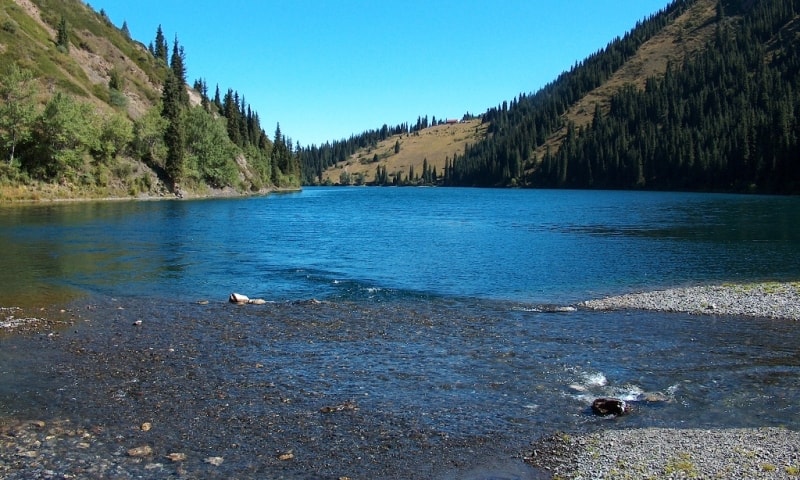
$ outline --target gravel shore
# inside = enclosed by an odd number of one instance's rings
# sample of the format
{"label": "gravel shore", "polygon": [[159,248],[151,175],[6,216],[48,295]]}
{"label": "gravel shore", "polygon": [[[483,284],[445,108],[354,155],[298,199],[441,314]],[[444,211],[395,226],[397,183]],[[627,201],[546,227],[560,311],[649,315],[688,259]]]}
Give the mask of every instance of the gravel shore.
{"label": "gravel shore", "polygon": [[580,307],[595,310],[610,310],[631,309],[689,313],[693,314],[734,315],[800,320],[800,282],[784,283],[768,282],[770,283],[728,284],[716,286],[699,286],[629,294],[581,302]]}
{"label": "gravel shore", "polygon": [[[697,478],[728,478],[769,479],[800,478],[800,432],[780,428],[691,430],[647,428],[648,429],[608,430],[574,437],[567,434],[557,434],[543,439],[535,444],[526,461],[552,473],[554,478],[575,479],[594,479],[659,478],[674,479]],[[769,282],[680,288],[629,294],[582,302],[578,307],[596,310],[620,310],[625,309],[688,313],[698,315],[734,315],[793,320],[800,320],[800,282],[782,283]]]}
{"label": "gravel shore", "polygon": [[648,429],[610,430],[579,436],[558,434],[545,438],[536,443],[525,459],[529,464],[546,470],[559,479],[718,479],[800,479],[800,432],[777,428],[741,429]]}

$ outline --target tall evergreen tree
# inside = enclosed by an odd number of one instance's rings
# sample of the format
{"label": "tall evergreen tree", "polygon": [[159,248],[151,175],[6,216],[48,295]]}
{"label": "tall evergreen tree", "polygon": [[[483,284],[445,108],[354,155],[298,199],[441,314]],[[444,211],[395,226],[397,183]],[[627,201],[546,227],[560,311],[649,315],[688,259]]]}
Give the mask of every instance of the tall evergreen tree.
{"label": "tall evergreen tree", "polygon": [[65,51],[69,51],[70,42],[69,39],[68,27],[66,19],[64,16],[62,16],[58,26],[56,43],[59,48],[63,48]]}
{"label": "tall evergreen tree", "polygon": [[168,47],[166,39],[165,39],[161,25],[159,25],[157,29],[153,50],[153,54],[155,58],[161,60],[166,64],[168,63]]}
{"label": "tall evergreen tree", "polygon": [[170,67],[174,77],[179,86],[178,99],[184,107],[189,107],[189,94],[185,87],[186,82],[185,56],[183,47],[179,45],[177,35],[174,40],[172,56],[171,57]]}
{"label": "tall evergreen tree", "polygon": [[184,123],[184,113],[189,105],[189,99],[185,84],[185,71],[183,50],[180,46],[176,37],[174,42],[172,60],[169,71],[164,83],[162,95],[162,115],[167,123],[164,136],[167,152],[165,168],[173,183],[173,188],[177,194],[184,172],[186,160],[186,133]]}

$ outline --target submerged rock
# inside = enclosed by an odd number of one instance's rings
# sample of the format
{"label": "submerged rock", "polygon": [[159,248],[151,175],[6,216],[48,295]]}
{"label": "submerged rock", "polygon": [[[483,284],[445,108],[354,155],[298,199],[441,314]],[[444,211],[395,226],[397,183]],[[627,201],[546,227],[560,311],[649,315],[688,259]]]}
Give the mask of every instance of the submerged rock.
{"label": "submerged rock", "polygon": [[143,445],[138,447],[132,448],[127,451],[127,454],[132,457],[143,457],[152,455],[153,451],[152,447],[148,445]]}
{"label": "submerged rock", "polygon": [[631,408],[627,402],[621,399],[615,398],[597,398],[592,403],[591,408],[594,413],[601,416],[612,415],[620,416],[630,412]]}

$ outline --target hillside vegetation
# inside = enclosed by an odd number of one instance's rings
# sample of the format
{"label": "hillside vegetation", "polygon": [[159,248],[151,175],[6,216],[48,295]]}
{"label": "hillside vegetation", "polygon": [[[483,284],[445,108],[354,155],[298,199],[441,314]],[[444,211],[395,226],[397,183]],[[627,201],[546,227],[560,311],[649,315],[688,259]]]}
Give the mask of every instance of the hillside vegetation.
{"label": "hillside vegetation", "polygon": [[[676,0],[575,66],[535,93],[521,94],[490,109],[480,117],[482,128],[463,142],[464,148],[448,158],[433,160],[439,175],[427,183],[435,185],[650,189],[784,193],[800,193],[800,7],[799,0]],[[315,177],[335,182],[345,165],[350,172],[358,159],[368,158],[375,145],[360,145],[358,149],[326,157],[325,171]],[[402,163],[419,165],[434,147],[437,137],[422,130],[415,149],[407,151]],[[358,167],[366,183],[382,184],[377,167],[370,172]],[[378,157],[392,172],[391,156]],[[383,152],[393,143],[389,140],[383,144]]]}
{"label": "hillside vegetation", "polygon": [[116,27],[103,11],[96,12],[79,0],[0,0],[0,185],[0,200],[229,194],[261,192],[280,187],[297,188],[300,180],[300,167],[289,140],[277,129],[271,140],[259,124],[258,116],[233,89],[210,98],[204,79],[196,80],[192,89],[186,83],[183,47],[175,40],[170,50],[159,27],[149,47],[131,38],[126,24]]}

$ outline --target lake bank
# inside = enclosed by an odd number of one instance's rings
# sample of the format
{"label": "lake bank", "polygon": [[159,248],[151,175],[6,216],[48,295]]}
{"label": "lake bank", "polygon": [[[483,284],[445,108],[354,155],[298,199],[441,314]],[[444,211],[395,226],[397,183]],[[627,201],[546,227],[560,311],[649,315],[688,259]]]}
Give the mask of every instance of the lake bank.
{"label": "lake bank", "polygon": [[800,320],[800,282],[765,282],[761,283],[728,284],[687,287],[627,294],[580,302],[579,306],[593,310],[645,310],[688,313],[696,315],[728,315],[783,319]]}
{"label": "lake bank", "polygon": [[693,429],[647,428],[645,429],[605,430],[585,435],[572,436],[562,433],[550,436],[535,443],[526,458],[527,462],[552,474],[554,478],[570,479],[595,478],[764,478],[772,479],[795,478],[800,474],[800,432],[779,428],[721,429]]}

